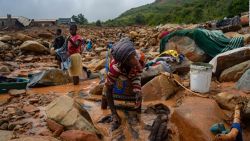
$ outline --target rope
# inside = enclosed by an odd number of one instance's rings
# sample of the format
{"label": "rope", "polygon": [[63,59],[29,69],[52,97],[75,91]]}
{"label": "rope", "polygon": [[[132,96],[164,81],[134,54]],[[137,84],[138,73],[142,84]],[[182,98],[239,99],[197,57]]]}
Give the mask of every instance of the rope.
{"label": "rope", "polygon": [[170,75],[167,73],[161,73],[164,74],[166,76],[170,77],[170,79],[174,80],[176,83],[186,90],[190,93],[199,97],[205,98],[209,98],[209,96],[202,95],[199,93],[194,92],[187,88],[180,82],[175,78],[174,77],[171,73]]}

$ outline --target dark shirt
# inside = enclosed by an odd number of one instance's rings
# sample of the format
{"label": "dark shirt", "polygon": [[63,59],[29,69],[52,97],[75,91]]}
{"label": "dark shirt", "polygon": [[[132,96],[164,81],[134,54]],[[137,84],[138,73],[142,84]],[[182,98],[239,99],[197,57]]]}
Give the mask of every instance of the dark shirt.
{"label": "dark shirt", "polygon": [[55,50],[61,48],[63,45],[65,41],[64,37],[62,36],[57,36],[54,41],[54,45],[53,46]]}

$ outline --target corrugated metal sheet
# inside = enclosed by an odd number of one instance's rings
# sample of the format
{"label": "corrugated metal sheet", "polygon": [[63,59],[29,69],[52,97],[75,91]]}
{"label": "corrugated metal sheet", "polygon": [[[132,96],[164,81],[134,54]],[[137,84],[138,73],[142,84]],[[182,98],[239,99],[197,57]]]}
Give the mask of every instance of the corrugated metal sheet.
{"label": "corrugated metal sheet", "polygon": [[18,16],[18,20],[17,18],[18,22],[21,22],[19,23],[23,24],[24,27],[25,25],[25,27],[30,25],[31,21],[30,19],[20,16],[19,18]]}
{"label": "corrugated metal sheet", "polygon": [[34,19],[34,22],[56,22],[58,20],[56,19]]}

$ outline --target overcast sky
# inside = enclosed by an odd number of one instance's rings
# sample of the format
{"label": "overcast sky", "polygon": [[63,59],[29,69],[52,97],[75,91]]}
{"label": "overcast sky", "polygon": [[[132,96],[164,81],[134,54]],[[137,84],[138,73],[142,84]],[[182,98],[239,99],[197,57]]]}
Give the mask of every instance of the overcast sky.
{"label": "overcast sky", "polygon": [[149,3],[151,3],[155,0],[0,0],[0,16],[6,16],[8,12],[14,16],[24,16],[29,18],[42,19],[54,18],[65,17],[70,17],[74,14],[76,15],[80,13],[84,14],[86,18],[90,21],[95,21],[99,19],[105,21],[105,20],[114,18],[118,16],[123,12],[131,8],[143,5]]}

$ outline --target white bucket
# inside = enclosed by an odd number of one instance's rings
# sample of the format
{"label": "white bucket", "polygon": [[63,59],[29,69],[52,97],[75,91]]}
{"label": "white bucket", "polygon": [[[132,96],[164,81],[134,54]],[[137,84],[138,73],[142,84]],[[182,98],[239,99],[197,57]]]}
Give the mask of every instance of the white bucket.
{"label": "white bucket", "polygon": [[209,92],[210,88],[211,81],[212,75],[212,70],[213,66],[209,64],[205,63],[192,63],[190,67],[190,80],[191,90],[197,92],[201,93],[205,93]]}

